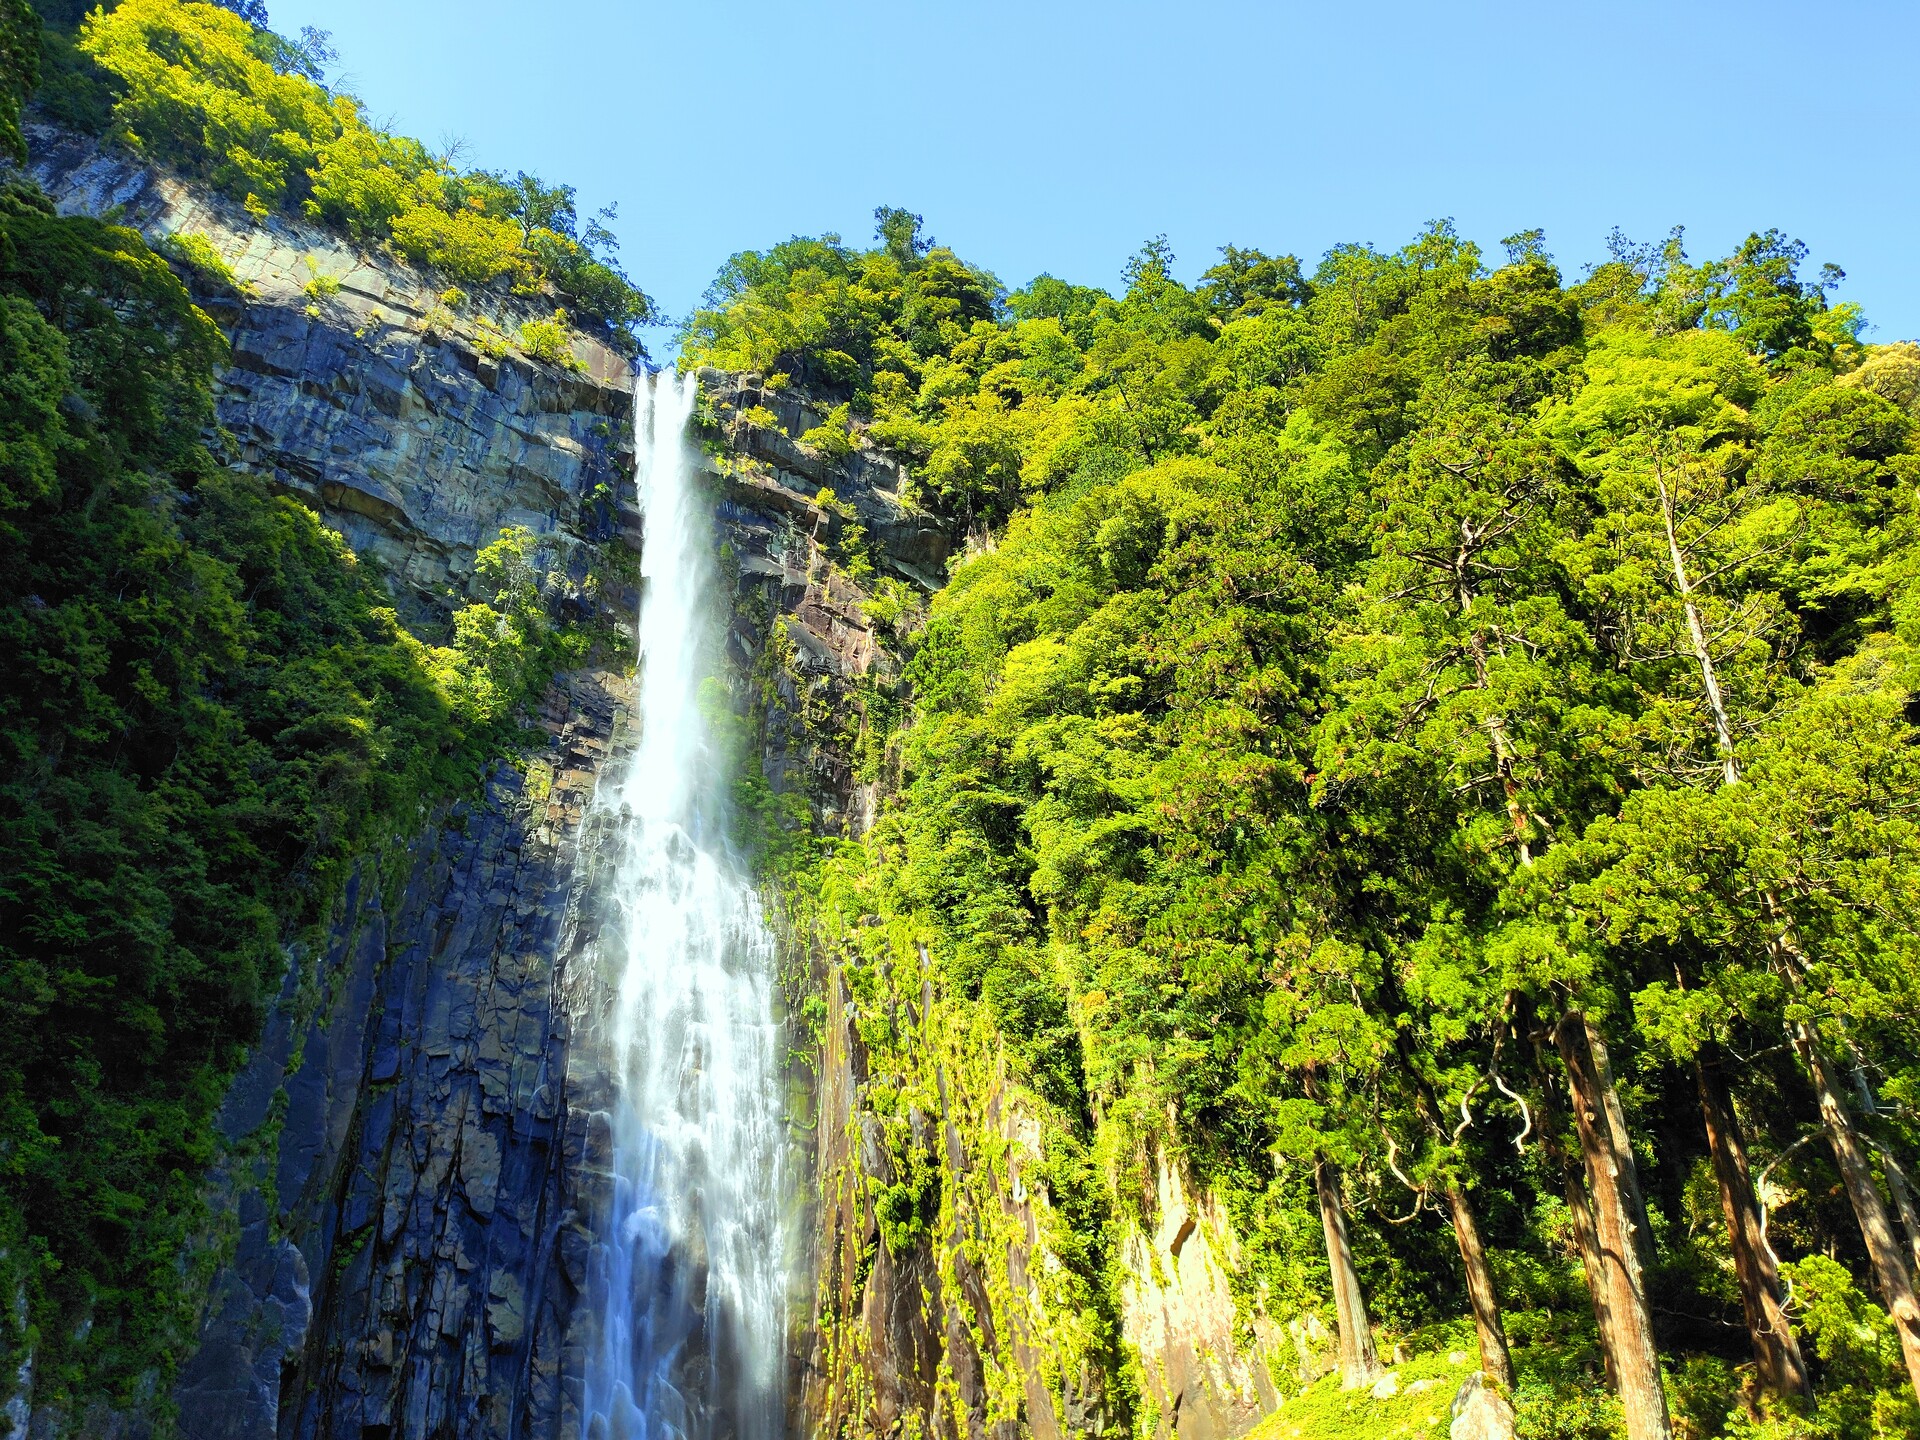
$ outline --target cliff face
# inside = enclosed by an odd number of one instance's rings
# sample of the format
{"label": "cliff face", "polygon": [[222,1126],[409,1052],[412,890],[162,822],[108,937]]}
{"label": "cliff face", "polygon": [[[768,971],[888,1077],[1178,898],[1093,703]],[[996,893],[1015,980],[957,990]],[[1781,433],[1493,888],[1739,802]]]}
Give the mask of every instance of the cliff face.
{"label": "cliff face", "polygon": [[[198,1348],[178,1377],[179,1433],[216,1440],[576,1436],[586,1320],[579,1312],[604,1176],[609,1069],[597,1035],[607,991],[592,962],[615,821],[593,803],[601,774],[624,753],[630,680],[618,663],[559,677],[538,718],[546,744],[360,866],[322,943],[296,950],[266,1033],[219,1114],[223,1154],[209,1189],[218,1219],[198,1260],[213,1271]],[[795,1434],[1038,1437],[1144,1428],[1204,1440],[1240,1435],[1274,1403],[1274,1368],[1316,1364],[1314,1339],[1248,1329],[1226,1281],[1233,1241],[1225,1218],[1162,1167],[1148,1223],[1118,1226],[1111,1263],[1088,1256],[1087,1217],[1062,1210],[1055,1120],[1018,1084],[980,1007],[940,992],[925,953],[879,977],[850,970],[831,936],[789,935],[795,1144],[810,1179],[793,1218],[805,1244],[794,1296],[790,1399]],[[223,454],[307,502],[383,570],[404,617],[431,626],[467,597],[475,552],[511,524],[534,532],[554,605],[631,643],[638,527],[630,475],[630,369],[618,354],[581,338],[572,369],[532,362],[507,343],[524,314],[509,297],[452,307],[428,277],[313,228],[254,218],[175,179],[52,130],[34,132],[34,173],[64,210],[118,215],[156,240],[186,230],[208,237],[238,286],[198,279],[195,292],[233,343],[217,392]],[[703,427],[728,610],[728,676],[766,778],[814,833],[857,836],[872,824],[894,763],[883,742],[900,698],[900,628],[944,574],[956,537],[908,502],[901,467],[869,446],[830,460],[795,442],[825,410],[752,377],[703,373]],[[86,1433],[147,1434],[143,1417],[89,1416]],[[75,1433],[64,1416],[36,1411],[32,1434]]]}
{"label": "cliff face", "polygon": [[[179,1431],[196,1437],[510,1435],[561,1434],[571,1258],[586,1233],[572,1207],[585,1127],[569,1097],[569,1067],[592,1069],[573,1049],[570,958],[583,941],[577,873],[582,828],[630,681],[598,668],[559,677],[538,719],[548,739],[519,765],[497,764],[478,799],[455,806],[360,866],[323,946],[295,952],[266,1033],[218,1116],[225,1155],[213,1179],[212,1280],[198,1350],[178,1376]],[[630,637],[636,597],[617,551],[637,539],[618,502],[630,489],[631,372],[623,358],[591,340],[576,340],[577,370],[534,363],[501,342],[521,318],[509,300],[451,313],[427,277],[312,228],[254,219],[170,177],[44,128],[34,133],[34,173],[64,211],[118,216],[156,241],[182,230],[205,235],[231,266],[238,289],[195,278],[196,296],[229,334],[233,359],[218,379],[219,451],[302,499],[383,570],[403,616],[430,626],[467,596],[475,552],[509,525],[532,530],[555,608]],[[141,1417],[89,1418],[85,1429],[145,1433]],[[62,1433],[63,1416],[35,1412],[35,1434]]]}
{"label": "cliff face", "polygon": [[[882,973],[846,965],[830,942],[820,951],[828,1001],[820,1048],[815,1166],[820,1198],[812,1258],[815,1290],[800,1403],[805,1433],[847,1438],[921,1432],[960,1439],[1139,1433],[1216,1440],[1242,1435],[1279,1403],[1281,1392],[1326,1372],[1328,1336],[1312,1327],[1286,1332],[1237,1304],[1228,1276],[1237,1254],[1231,1224],[1215,1201],[1194,1192],[1176,1165],[1154,1165],[1156,1194],[1141,1218],[1114,1220],[1087,1212],[1086,1142],[1012,1076],[1003,1044],[979,1003],[940,992],[927,959]],[[920,1223],[900,1224],[904,1200]]]}
{"label": "cliff face", "polygon": [[565,1257],[583,1233],[571,1206],[578,1152],[568,1150],[569,964],[580,928],[573,880],[581,825],[625,683],[610,674],[570,675],[541,717],[552,743],[527,776],[500,766],[479,803],[458,805],[412,846],[367,864],[352,883],[324,953],[297,957],[266,1036],[221,1111],[222,1137],[233,1147],[219,1190],[234,1208],[238,1244],[210,1294],[199,1350],[180,1375],[181,1432],[206,1437],[556,1434],[569,1295]]}
{"label": "cliff face", "polygon": [[525,525],[540,538],[542,569],[584,587],[592,550],[620,528],[614,496],[628,476],[631,369],[622,356],[584,335],[573,340],[576,371],[528,360],[509,343],[520,324],[542,313],[528,300],[492,295],[446,303],[433,278],[378,254],[359,251],[332,232],[278,218],[258,221],[241,207],[91,141],[43,126],[29,126],[33,174],[63,212],[115,217],[157,242],[184,232],[204,237],[228,264],[239,289],[192,276],[196,300],[219,322],[231,345],[231,363],[217,379],[217,418],[226,435],[215,449],[232,463],[262,474],[312,507],[362,555],[384,566],[404,617],[416,620],[465,598],[475,553],[508,525]]}

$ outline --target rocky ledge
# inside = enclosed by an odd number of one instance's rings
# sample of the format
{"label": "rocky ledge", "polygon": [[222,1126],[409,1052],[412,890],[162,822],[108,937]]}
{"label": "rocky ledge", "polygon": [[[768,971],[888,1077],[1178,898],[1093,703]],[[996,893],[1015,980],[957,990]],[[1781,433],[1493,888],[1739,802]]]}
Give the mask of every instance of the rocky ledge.
{"label": "rocky ledge", "polygon": [[359,250],[334,233],[282,217],[257,220],[238,205],[102,143],[43,125],[32,125],[30,171],[63,212],[118,219],[158,244],[183,233],[204,237],[232,272],[231,286],[182,266],[197,299],[227,333],[232,357],[217,379],[218,454],[269,479],[313,508],[363,556],[383,565],[403,617],[418,625],[468,596],[474,556],[506,526],[525,526],[539,538],[541,567],[566,579],[586,605],[592,547],[617,536],[621,481],[631,473],[631,365],[598,339],[574,336],[572,367],[532,360],[511,344],[521,324],[541,314],[529,299],[481,294],[449,307],[444,282],[377,251]]}

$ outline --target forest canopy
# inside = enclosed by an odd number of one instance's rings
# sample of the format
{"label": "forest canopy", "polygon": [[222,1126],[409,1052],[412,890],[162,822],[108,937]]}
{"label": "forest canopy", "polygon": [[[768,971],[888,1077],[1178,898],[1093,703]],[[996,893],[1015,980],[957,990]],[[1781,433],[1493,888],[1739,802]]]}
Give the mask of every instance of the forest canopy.
{"label": "forest canopy", "polygon": [[[1786,235],[1759,231],[1721,260],[1613,236],[1607,261],[1568,282],[1535,231],[1513,236],[1497,264],[1440,222],[1397,251],[1341,245],[1313,265],[1232,245],[1190,286],[1162,240],[1143,247],[1114,295],[1044,276],[1016,292],[921,237],[918,216],[882,209],[874,248],[801,238],[732,259],[683,335],[683,364],[749,369],[846,408],[842,424],[907,464],[913,496],[980,539],[905,637],[907,719],[867,744],[892,756],[895,796],[871,834],[786,877],[796,914],[843,950],[856,994],[917,1000],[921,942],[953,1002],[989,1017],[1045,1113],[1052,1203],[1082,1228],[1070,1245],[1097,1316],[1123,1225],[1151,1217],[1155,1165],[1176,1162],[1225,1199],[1244,1249],[1246,1318],[1326,1310],[1350,1381],[1376,1371],[1373,1323],[1401,1336],[1469,1314],[1487,1379],[1518,1397],[1526,1435],[1896,1436],[1920,1428],[1920,1311],[1915,1305],[1920,879],[1916,482],[1920,482],[1920,346],[1863,344],[1861,316]],[[879,1020],[861,1030],[904,1115],[938,1100]],[[1089,1320],[1083,1353],[1120,1374],[1111,1328]]]}
{"label": "forest canopy", "polygon": [[46,20],[39,105],[55,120],[106,134],[241,201],[257,218],[284,212],[323,222],[363,245],[381,244],[461,285],[495,287],[528,296],[551,292],[574,318],[631,348],[636,327],[657,322],[655,306],[620,270],[610,208],[582,219],[571,186],[548,184],[535,175],[460,168],[453,152],[441,153],[370,123],[359,100],[327,83],[335,58],[324,33],[309,29],[293,40],[268,30],[260,5],[229,7],[197,0],[121,0],[83,10],[59,0],[44,0],[39,7]]}

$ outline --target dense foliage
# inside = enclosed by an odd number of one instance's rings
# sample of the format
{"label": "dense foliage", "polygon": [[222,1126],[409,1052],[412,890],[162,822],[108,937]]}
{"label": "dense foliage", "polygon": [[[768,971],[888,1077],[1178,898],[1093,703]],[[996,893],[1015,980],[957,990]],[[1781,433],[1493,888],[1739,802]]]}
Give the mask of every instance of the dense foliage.
{"label": "dense foliage", "polygon": [[36,1404],[118,1391],[169,1365],[191,1330],[194,1289],[182,1276],[184,1242],[199,1221],[215,1104],[282,982],[288,941],[323,921],[349,866],[417,829],[425,805],[475,784],[486,760],[518,743],[517,710],[579,643],[547,622],[526,530],[507,531],[478,558],[494,597],[456,613],[448,645],[427,645],[402,628],[383,586],[313,514],[211,455],[212,374],[226,343],[171,270],[133,231],[83,218],[58,218],[38,190],[17,181],[0,188],[0,593],[0,1135],[0,1290],[8,1295],[5,1374],[33,1350]]}
{"label": "dense foliage", "polygon": [[335,59],[324,34],[310,29],[293,41],[266,29],[260,15],[195,0],[117,0],[81,15],[60,0],[42,0],[47,65],[40,101],[56,119],[109,133],[149,156],[206,180],[259,216],[285,211],[324,222],[362,244],[381,243],[463,285],[495,287],[528,296],[551,292],[570,308],[571,317],[632,345],[634,327],[655,320],[653,304],[619,269],[607,210],[581,222],[572,186],[549,186],[536,176],[461,169],[452,158],[371,124],[358,100],[326,83],[326,67]]}
{"label": "dense foliage", "polygon": [[16,164],[25,163],[27,153],[20,125],[21,108],[37,83],[39,75],[39,22],[24,0],[10,0],[0,7],[0,156]]}
{"label": "dense foliage", "polygon": [[[800,879],[803,904],[846,948],[857,988],[918,970],[887,948],[924,939],[946,992],[985,1011],[1047,1114],[1056,1205],[1087,1219],[1087,1283],[1111,1286],[1097,1237],[1151,1211],[1156,1158],[1170,1155],[1225,1199],[1246,1249],[1241,1301],[1279,1317],[1319,1306],[1349,1265],[1376,1320],[1399,1334],[1473,1310],[1488,1377],[1520,1390],[1524,1434],[1894,1436],[1919,1427],[1920,1319],[1910,1292],[1920,1224],[1907,1181],[1920,1138],[1920,878],[1916,482],[1920,482],[1920,347],[1861,345],[1859,319],[1774,231],[1709,264],[1614,237],[1611,260],[1568,285],[1531,232],[1495,267],[1441,223],[1398,252],[1341,246],[1315,268],[1230,246],[1194,288],[1176,282],[1164,243],[1143,249],[1117,298],[1045,277],[1010,295],[885,210],[876,250],[799,239],[733,260],[686,336],[688,362],[759,368],[847,401],[845,423],[908,459],[922,501],[985,532],[911,641],[911,720],[897,738],[899,792],[871,836]],[[1343,1365],[1366,1369],[1365,1316],[1336,1309]],[[1353,1214],[1351,1261],[1323,1245],[1326,1206]]]}

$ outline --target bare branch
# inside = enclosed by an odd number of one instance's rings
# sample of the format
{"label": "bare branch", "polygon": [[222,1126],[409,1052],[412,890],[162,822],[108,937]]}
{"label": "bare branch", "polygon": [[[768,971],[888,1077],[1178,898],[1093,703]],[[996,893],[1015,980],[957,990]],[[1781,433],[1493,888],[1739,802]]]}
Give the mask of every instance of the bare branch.
{"label": "bare branch", "polygon": [[1519,1106],[1523,1117],[1523,1130],[1513,1139],[1517,1152],[1524,1153],[1526,1140],[1532,1129],[1530,1110],[1524,1098],[1509,1088],[1495,1070],[1492,1077],[1497,1088],[1505,1095]]}
{"label": "bare branch", "polygon": [[1473,1123],[1469,1107],[1471,1099],[1484,1081],[1484,1077],[1478,1077],[1461,1099],[1459,1108],[1463,1118],[1461,1124],[1452,1132],[1452,1143],[1457,1145],[1464,1133]]}

